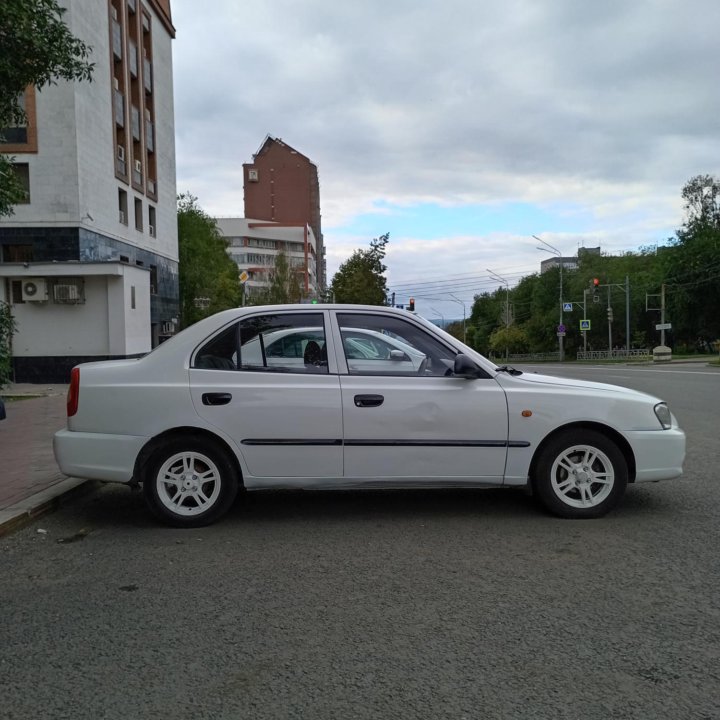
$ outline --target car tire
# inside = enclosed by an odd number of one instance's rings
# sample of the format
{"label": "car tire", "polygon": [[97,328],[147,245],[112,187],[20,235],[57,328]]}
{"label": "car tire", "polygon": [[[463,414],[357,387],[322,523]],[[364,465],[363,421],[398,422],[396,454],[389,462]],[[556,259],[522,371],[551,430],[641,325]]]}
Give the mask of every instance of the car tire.
{"label": "car tire", "polygon": [[238,492],[239,482],[237,469],[225,450],[211,440],[203,438],[178,437],[165,442],[152,453],[143,471],[143,489],[146,500],[153,513],[164,522],[175,527],[198,527],[212,524],[230,508]]}
{"label": "car tire", "polygon": [[616,444],[600,432],[588,429],[578,429],[564,432],[553,439],[543,448],[536,464],[533,486],[536,495],[545,508],[557,516],[573,519],[597,518],[604,515],[616,506],[624,494],[628,481],[628,467],[624,456]]}

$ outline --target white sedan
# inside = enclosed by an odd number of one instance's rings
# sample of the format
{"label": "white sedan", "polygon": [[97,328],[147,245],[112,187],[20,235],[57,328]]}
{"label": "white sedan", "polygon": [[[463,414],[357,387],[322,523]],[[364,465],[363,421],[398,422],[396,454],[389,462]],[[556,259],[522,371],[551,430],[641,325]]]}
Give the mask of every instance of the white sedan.
{"label": "white sedan", "polygon": [[[141,485],[150,507],[161,519],[176,526],[199,526],[215,521],[230,507],[240,489],[293,488],[396,488],[529,486],[548,511],[566,518],[593,518],[605,514],[619,502],[628,484],[680,477],[685,453],[685,436],[664,401],[623,387],[529,374],[496,365],[424,319],[406,311],[384,307],[341,305],[289,305],[240,308],[226,311],[196,323],[140,359],[88,363],[73,368],[69,390],[67,428],[56,433],[53,449],[62,472],[72,476]],[[347,340],[387,342],[387,358],[374,365]],[[276,340],[303,334],[302,344]]]}

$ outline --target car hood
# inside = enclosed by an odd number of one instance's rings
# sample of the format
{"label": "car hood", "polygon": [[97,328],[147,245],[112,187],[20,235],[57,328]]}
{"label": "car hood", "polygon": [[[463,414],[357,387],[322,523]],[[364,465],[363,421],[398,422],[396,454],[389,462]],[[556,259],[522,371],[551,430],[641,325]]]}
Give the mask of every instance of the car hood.
{"label": "car hood", "polygon": [[520,385],[524,383],[532,383],[550,386],[555,386],[599,391],[604,392],[621,394],[626,396],[630,396],[646,398],[653,398],[658,402],[662,401],[646,393],[625,387],[611,384],[568,378],[524,372],[520,375],[512,377],[501,372],[496,375],[496,379],[500,380],[502,385],[506,386],[505,379],[512,379],[514,385]]}

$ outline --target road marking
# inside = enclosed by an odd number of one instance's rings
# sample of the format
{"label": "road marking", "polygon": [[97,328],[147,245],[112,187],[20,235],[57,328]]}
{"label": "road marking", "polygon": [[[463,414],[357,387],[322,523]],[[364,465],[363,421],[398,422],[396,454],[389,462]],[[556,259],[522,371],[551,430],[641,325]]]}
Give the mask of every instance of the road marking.
{"label": "road marking", "polygon": [[[656,369],[636,368],[634,372],[659,373],[688,374],[695,375],[709,375],[720,376],[720,371],[700,371],[682,370]],[[544,369],[550,368],[554,369],[577,370],[583,369],[588,370],[594,370],[608,372],[613,372],[612,368],[600,366],[582,366],[582,368],[569,366],[524,366],[529,367]]]}

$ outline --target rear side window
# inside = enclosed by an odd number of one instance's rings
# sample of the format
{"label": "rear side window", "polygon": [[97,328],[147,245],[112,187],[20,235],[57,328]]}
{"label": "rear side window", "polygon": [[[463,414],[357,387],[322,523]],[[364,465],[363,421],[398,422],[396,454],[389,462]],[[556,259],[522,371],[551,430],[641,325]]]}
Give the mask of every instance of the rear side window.
{"label": "rear side window", "polygon": [[194,367],[207,369],[326,374],[328,369],[325,328],[322,313],[278,313],[255,316],[241,321],[223,331],[207,342],[197,353]]}

